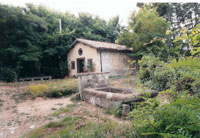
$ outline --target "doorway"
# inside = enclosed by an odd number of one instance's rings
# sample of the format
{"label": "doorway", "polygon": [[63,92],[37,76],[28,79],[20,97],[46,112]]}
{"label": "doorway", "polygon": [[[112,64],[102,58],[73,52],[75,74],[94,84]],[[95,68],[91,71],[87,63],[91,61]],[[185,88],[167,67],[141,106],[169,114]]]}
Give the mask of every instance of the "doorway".
{"label": "doorway", "polygon": [[84,72],[85,62],[85,58],[77,58],[77,73],[83,73]]}

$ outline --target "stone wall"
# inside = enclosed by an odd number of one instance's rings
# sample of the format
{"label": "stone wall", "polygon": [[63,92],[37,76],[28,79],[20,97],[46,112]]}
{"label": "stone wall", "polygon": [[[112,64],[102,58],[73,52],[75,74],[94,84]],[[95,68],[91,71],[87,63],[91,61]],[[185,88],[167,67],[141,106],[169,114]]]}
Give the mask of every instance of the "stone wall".
{"label": "stone wall", "polygon": [[104,108],[114,109],[122,107],[122,113],[125,117],[130,110],[130,103],[139,101],[144,100],[144,99],[140,97],[147,96],[154,97],[159,93],[156,91],[151,90],[143,93],[141,93],[131,89],[121,88],[116,88],[108,86],[108,77],[109,73],[80,73],[82,74],[78,74],[79,90],[80,95],[81,99],[94,105],[97,105]]}
{"label": "stone wall", "polygon": [[[102,72],[110,72],[111,77],[112,76],[116,76],[122,74],[126,72],[128,68],[128,62],[129,56],[128,58],[127,52],[119,51],[103,50],[98,50],[97,53],[98,57],[97,59],[98,67],[101,67],[100,63],[101,65],[102,63]],[[98,68],[97,71],[101,72],[101,68]]]}
{"label": "stone wall", "polygon": [[85,88],[94,88],[107,87],[108,85],[108,80],[109,74],[108,72],[104,72],[102,73],[81,73],[77,75],[78,77],[78,85],[81,98],[82,96],[82,90]]}

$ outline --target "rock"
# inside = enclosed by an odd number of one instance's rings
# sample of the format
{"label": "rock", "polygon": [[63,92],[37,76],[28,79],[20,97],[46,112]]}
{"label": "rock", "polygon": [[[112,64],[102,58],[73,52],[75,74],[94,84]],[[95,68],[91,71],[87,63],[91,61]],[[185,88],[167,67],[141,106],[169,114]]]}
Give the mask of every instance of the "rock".
{"label": "rock", "polygon": [[122,117],[127,117],[127,116],[130,111],[130,105],[126,104],[123,104],[122,107]]}
{"label": "rock", "polygon": [[34,129],[35,127],[35,125],[32,125],[28,128]]}

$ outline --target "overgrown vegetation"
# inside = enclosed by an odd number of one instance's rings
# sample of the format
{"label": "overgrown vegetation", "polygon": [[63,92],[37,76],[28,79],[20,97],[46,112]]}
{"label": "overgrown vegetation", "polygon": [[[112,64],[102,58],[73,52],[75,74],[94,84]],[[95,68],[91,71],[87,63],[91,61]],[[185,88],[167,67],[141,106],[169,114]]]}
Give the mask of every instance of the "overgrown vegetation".
{"label": "overgrown vegetation", "polygon": [[139,62],[140,69],[137,75],[141,82],[142,83],[146,86],[156,90],[164,90],[170,88],[170,86],[174,84],[176,79],[175,69],[168,67],[167,63],[163,63],[165,62],[158,60],[160,59],[153,56],[144,56]]}
{"label": "overgrown vegetation", "polygon": [[132,120],[134,129],[135,132],[138,137],[144,137],[146,136],[150,138],[163,137],[167,138],[188,137],[200,137],[200,120],[199,116],[200,112],[200,100],[198,97],[186,95],[184,97],[183,95],[173,100],[168,104],[163,104],[165,105],[160,104],[157,100],[153,99],[150,99],[144,102],[138,104],[135,108],[131,113]]}
{"label": "overgrown vegetation", "polygon": [[140,62],[139,60],[140,67],[140,71],[138,72],[138,76],[142,84],[150,88],[162,91],[166,94],[170,95],[173,98],[168,103],[163,104],[157,101],[156,99],[152,100],[148,100],[137,105],[135,109],[131,113],[135,130],[138,136],[145,136],[154,138],[155,137],[200,137],[200,120],[199,116],[200,112],[200,101],[199,97],[200,81],[199,76],[200,78],[200,61],[199,57],[184,57],[177,59],[169,60],[167,64],[153,56],[144,56]]}
{"label": "overgrown vegetation", "polygon": [[114,115],[114,116],[119,118],[122,117],[122,109],[121,108],[118,108],[114,109],[105,109],[105,113],[112,115]]}
{"label": "overgrown vegetation", "polygon": [[140,67],[140,71],[138,73],[138,77],[140,80],[140,82],[149,87],[156,90],[164,90],[168,89],[173,86],[175,86],[176,90],[179,91],[186,91],[186,90],[191,93],[199,93],[200,83],[199,79],[200,75],[200,71],[199,73],[200,67],[200,59],[197,57],[191,57],[179,58],[178,60],[174,59],[168,63],[161,61],[153,56],[144,56],[139,62]]}
{"label": "overgrown vegetation", "polygon": [[134,135],[131,131],[132,128],[130,126],[126,125],[121,125],[115,122],[108,120],[104,120],[104,122],[92,122],[83,117],[67,117],[62,120],[63,121],[57,122],[52,122],[41,128],[39,128],[31,132],[24,137],[32,138],[36,138],[40,137],[49,138],[59,137],[60,138],[73,138],[71,137],[78,138],[92,138],[117,137],[125,137],[130,138],[128,137],[133,137]]}
{"label": "overgrown vegetation", "polygon": [[53,81],[48,83],[40,84],[31,85],[26,88],[26,93],[30,94],[34,97],[57,97],[66,96],[77,92],[78,90],[77,82],[76,79],[63,79],[65,80]]}
{"label": "overgrown vegetation", "polygon": [[[200,68],[199,47],[200,37],[199,33],[200,27],[197,20],[194,21],[197,23],[190,28],[177,29],[180,31],[173,33],[174,29],[167,32],[171,38],[168,38],[168,42],[172,45],[172,36],[177,36],[173,40],[173,48],[169,47],[169,51],[173,49],[173,54],[172,55],[168,53],[165,59],[156,54],[151,52],[143,56],[139,62],[140,71],[136,74],[141,84],[146,87],[156,90],[161,91],[162,94],[167,94],[170,98],[163,101],[158,98],[151,99],[147,99],[143,102],[135,104],[133,110],[130,114],[133,123],[134,131],[137,137],[141,137],[156,138],[156,137],[173,138],[200,137],[200,120],[199,116],[200,112],[200,92]],[[162,48],[159,49],[162,51]]]}

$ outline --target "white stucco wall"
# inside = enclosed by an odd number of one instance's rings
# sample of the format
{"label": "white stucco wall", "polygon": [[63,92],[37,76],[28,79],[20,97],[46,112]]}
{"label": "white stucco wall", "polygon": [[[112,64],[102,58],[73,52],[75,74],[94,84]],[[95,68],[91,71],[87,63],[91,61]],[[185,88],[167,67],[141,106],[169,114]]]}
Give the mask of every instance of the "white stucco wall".
{"label": "white stucco wall", "polygon": [[[94,71],[98,70],[98,65],[96,65],[97,61],[97,51],[96,49],[85,45],[81,43],[77,43],[74,47],[74,48],[69,51],[71,52],[69,52],[67,57],[69,66],[69,75],[72,76],[77,75],[77,58],[85,58],[85,65],[87,65],[87,59],[92,59],[94,64],[95,64],[95,68],[96,70]],[[71,69],[71,61],[75,61],[75,69]],[[80,56],[78,53],[79,48],[82,48],[83,52],[84,53]]]}

